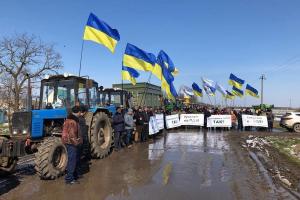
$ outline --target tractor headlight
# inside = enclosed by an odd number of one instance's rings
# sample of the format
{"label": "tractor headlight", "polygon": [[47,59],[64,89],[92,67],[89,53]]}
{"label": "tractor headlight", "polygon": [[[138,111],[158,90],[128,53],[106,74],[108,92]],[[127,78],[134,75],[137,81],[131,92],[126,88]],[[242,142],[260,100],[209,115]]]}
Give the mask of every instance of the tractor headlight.
{"label": "tractor headlight", "polygon": [[27,134],[27,130],[23,130],[22,133],[23,134]]}

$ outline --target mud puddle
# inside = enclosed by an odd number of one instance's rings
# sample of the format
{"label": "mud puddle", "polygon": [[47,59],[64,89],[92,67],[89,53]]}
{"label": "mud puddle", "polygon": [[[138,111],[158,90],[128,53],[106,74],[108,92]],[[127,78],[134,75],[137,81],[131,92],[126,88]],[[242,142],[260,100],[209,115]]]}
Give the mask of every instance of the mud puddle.
{"label": "mud puddle", "polygon": [[93,161],[81,180],[79,185],[68,186],[64,184],[64,178],[52,181],[42,181],[36,176],[27,176],[21,184],[0,197],[0,199],[7,199],[11,200],[16,199],[57,199],[70,199],[74,200],[81,199],[144,199],[228,199],[276,199],[277,197],[267,185],[257,169],[254,163],[246,152],[242,151],[240,145],[229,142],[225,135],[237,133],[233,132],[211,132],[199,130],[184,130],[178,131],[176,130],[160,136],[154,141],[136,144],[131,149],[124,149],[116,153],[115,152],[106,159]]}

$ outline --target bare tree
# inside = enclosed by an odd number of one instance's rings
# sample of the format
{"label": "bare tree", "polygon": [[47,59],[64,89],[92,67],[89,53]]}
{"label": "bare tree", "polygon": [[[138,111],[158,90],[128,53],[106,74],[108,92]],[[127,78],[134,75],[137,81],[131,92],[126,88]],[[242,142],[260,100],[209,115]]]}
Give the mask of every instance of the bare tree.
{"label": "bare tree", "polygon": [[2,87],[7,89],[7,94],[10,94],[8,99],[10,99],[9,104],[14,112],[20,110],[20,102],[22,93],[24,90],[24,86],[29,77],[34,80],[41,78],[46,74],[50,74],[57,73],[58,70],[62,68],[61,55],[54,50],[53,45],[45,44],[38,38],[33,35],[21,34],[22,35],[17,35],[11,38],[7,37],[3,38],[0,42],[0,73],[2,77],[0,80],[0,85],[2,82]]}

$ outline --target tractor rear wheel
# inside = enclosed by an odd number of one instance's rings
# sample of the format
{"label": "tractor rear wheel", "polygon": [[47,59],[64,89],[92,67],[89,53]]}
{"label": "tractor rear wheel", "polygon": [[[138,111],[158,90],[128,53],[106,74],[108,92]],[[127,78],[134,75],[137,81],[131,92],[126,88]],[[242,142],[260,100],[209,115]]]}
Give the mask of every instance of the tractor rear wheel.
{"label": "tractor rear wheel", "polygon": [[64,174],[67,165],[68,159],[67,150],[65,146],[61,141],[61,138],[57,137],[49,137],[44,140],[38,148],[38,151],[35,155],[35,168],[37,172],[41,179],[55,179]]}
{"label": "tractor rear wheel", "polygon": [[93,117],[91,125],[90,134],[90,140],[91,154],[92,158],[99,158],[101,159],[107,156],[112,151],[113,145],[113,133],[109,117],[103,112],[97,112]]}
{"label": "tractor rear wheel", "polygon": [[[0,175],[9,174],[13,172],[17,164],[18,158],[16,157],[0,157]],[[9,139],[5,138],[7,137],[0,137],[0,150],[1,152],[3,147],[2,144]]]}

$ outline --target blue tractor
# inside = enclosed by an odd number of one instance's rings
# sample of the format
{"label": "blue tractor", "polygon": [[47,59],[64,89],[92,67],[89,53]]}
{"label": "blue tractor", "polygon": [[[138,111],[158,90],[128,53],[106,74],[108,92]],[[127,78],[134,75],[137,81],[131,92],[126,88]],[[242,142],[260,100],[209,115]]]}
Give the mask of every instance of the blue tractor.
{"label": "blue tractor", "polygon": [[43,179],[54,179],[64,174],[68,160],[67,155],[66,148],[61,141],[62,127],[68,113],[73,106],[78,105],[84,105],[89,109],[84,116],[86,121],[86,127],[88,134],[86,137],[87,144],[84,145],[92,158],[104,158],[110,154],[114,146],[113,131],[111,125],[111,117],[116,111],[116,106],[107,102],[105,105],[99,95],[103,96],[103,90],[99,90],[97,83],[90,79],[81,77],[73,76],[55,75],[41,81],[39,109],[28,110],[14,113],[12,119],[12,135],[9,137],[4,137],[0,138],[0,170],[7,171],[11,171],[16,164],[17,158],[26,154],[35,154],[35,168],[39,176]]}

